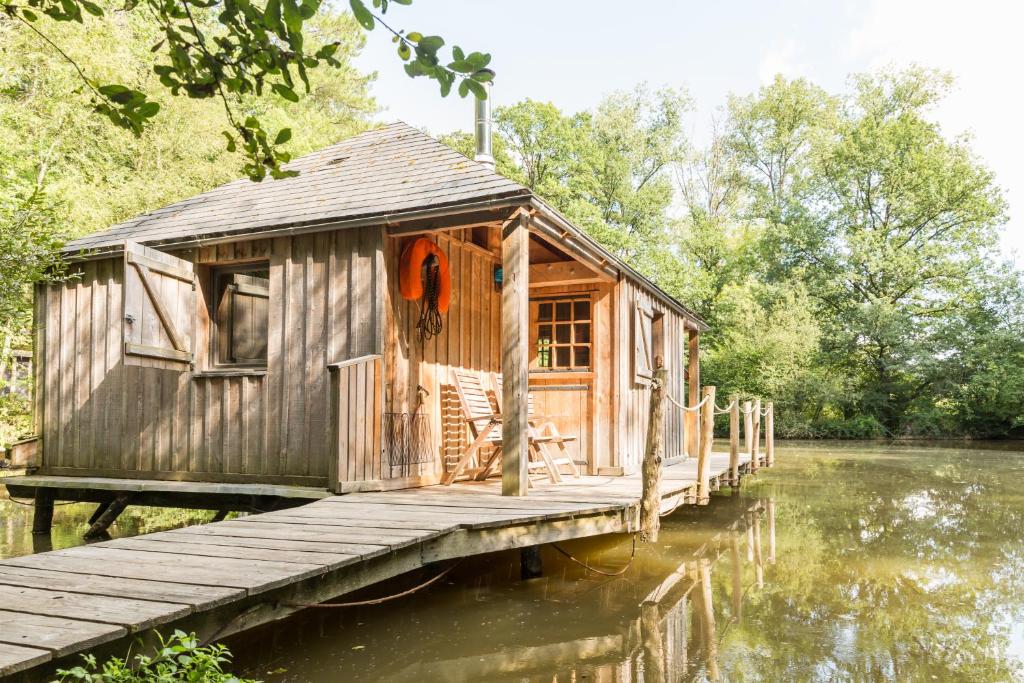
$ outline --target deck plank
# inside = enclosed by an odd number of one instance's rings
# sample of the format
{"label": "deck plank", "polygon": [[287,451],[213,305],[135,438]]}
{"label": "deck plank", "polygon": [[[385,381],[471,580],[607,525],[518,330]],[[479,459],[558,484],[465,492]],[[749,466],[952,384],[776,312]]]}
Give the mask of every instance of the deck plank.
{"label": "deck plank", "polygon": [[49,661],[53,656],[50,651],[36,648],[0,643],[0,676],[5,676],[29,669]]}
{"label": "deck plank", "polygon": [[60,657],[77,651],[81,651],[126,635],[128,630],[120,626],[75,620],[67,618],[38,615],[0,609],[0,643],[40,649],[49,651],[53,657]]}
{"label": "deck plank", "polygon": [[335,569],[359,560],[359,555],[324,552],[309,552],[293,549],[283,550],[240,547],[236,545],[230,546],[214,546],[190,542],[184,539],[173,541],[171,537],[161,540],[153,540],[143,537],[120,539],[112,543],[111,547],[177,554],[237,559],[251,559],[300,564],[316,564]]}
{"label": "deck plank", "polygon": [[[132,579],[94,574],[75,574],[36,568],[22,567],[9,564],[0,564],[0,582],[7,585],[15,585],[93,595],[119,596],[141,600],[167,601],[191,605],[196,610],[213,608],[246,595],[245,590],[217,587],[171,583],[148,579]],[[97,565],[94,570],[102,571],[101,567]]]}
{"label": "deck plank", "polygon": [[133,631],[150,627],[186,615],[192,611],[189,605],[166,602],[144,601],[120,597],[77,594],[63,591],[0,584],[0,604],[10,610],[50,616],[72,618],[126,627]]}

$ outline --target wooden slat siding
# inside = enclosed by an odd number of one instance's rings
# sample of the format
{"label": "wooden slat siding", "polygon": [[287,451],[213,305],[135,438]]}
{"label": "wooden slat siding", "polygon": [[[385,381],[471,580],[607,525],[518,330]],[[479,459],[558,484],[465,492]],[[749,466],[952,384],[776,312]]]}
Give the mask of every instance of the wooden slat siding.
{"label": "wooden slat siding", "polygon": [[284,426],[287,421],[287,388],[286,357],[290,330],[288,320],[287,282],[291,242],[286,237],[272,240],[269,254],[270,276],[270,304],[268,318],[269,335],[268,344],[267,390],[268,394],[267,433],[269,456],[266,463],[268,474],[277,474],[283,471],[281,453],[285,445],[286,433]]}
{"label": "wooden slat siding", "polygon": [[[615,450],[617,461],[612,465],[622,467],[628,472],[639,467],[645,441],[649,411],[650,387],[637,384],[634,379],[632,363],[622,360],[622,353],[632,354],[633,310],[638,302],[664,314],[664,354],[669,371],[669,386],[675,399],[682,401],[684,384],[682,374],[685,367],[686,339],[683,328],[684,322],[682,317],[664,305],[642,287],[627,278],[616,284],[617,296],[615,300],[618,336],[616,377],[619,384],[615,397],[619,407],[615,427],[618,432],[614,437],[617,444]],[[664,456],[669,459],[681,456],[685,453],[683,418],[674,407],[666,408],[664,444]]]}
{"label": "wooden slat siding", "polygon": [[[107,314],[110,260],[95,262],[95,275],[90,287],[92,295],[91,301],[92,337],[92,370],[90,382],[90,391],[94,395],[108,373],[107,337],[109,330]],[[90,450],[87,466],[93,468],[102,466],[105,448],[104,412],[109,411],[109,406],[105,409],[98,400],[90,400],[91,411],[89,418],[93,432],[92,446]]]}
{"label": "wooden slat siding", "polygon": [[375,354],[332,365],[330,369],[330,400],[331,420],[330,431],[332,463],[329,468],[332,489],[338,490],[341,482],[373,480],[382,471],[381,456],[380,408],[383,390],[383,357]]}
{"label": "wooden slat siding", "polygon": [[45,286],[45,326],[44,347],[41,352],[45,359],[42,391],[44,403],[43,413],[39,417],[41,424],[40,429],[43,439],[42,464],[48,464],[53,461],[60,462],[60,387],[61,367],[60,363],[61,305],[62,287],[55,285]]}
{"label": "wooden slat siding", "polygon": [[60,345],[60,399],[59,403],[60,415],[59,460],[74,467],[74,378],[74,345],[76,328],[75,315],[76,299],[75,295],[76,285],[73,280],[61,286],[60,324],[61,332],[57,340]]}

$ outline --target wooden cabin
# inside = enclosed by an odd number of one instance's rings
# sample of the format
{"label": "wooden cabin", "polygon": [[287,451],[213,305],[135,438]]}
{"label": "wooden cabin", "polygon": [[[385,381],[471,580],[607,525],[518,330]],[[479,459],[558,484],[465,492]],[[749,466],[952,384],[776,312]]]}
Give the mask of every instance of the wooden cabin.
{"label": "wooden cabin", "polygon": [[[400,122],[350,138],[293,162],[298,177],[259,183],[241,179],[72,242],[65,249],[77,278],[36,288],[35,408],[39,475],[303,486],[340,492],[410,487],[437,483],[467,446],[467,429],[450,375],[456,367],[503,377],[503,482],[506,493],[525,494],[527,387],[538,409],[579,439],[570,445],[572,457],[588,475],[636,472],[644,450],[650,381],[656,357],[665,358],[670,396],[693,405],[698,399],[697,339],[705,325],[696,315],[593,241],[531,191]],[[451,301],[439,333],[425,340],[417,330],[422,302],[399,296],[400,259],[407,243],[422,236],[435,242],[450,263]],[[666,413],[665,455],[668,462],[695,454],[696,426],[685,424],[680,410]]]}

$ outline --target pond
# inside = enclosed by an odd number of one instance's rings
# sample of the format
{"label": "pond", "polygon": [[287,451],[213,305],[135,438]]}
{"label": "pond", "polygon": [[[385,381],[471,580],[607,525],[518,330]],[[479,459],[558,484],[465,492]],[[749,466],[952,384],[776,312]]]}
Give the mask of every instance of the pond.
{"label": "pond", "polygon": [[[638,547],[632,562],[630,538],[620,537],[564,544],[559,547],[578,560],[618,577],[592,573],[550,546],[543,551],[543,577],[519,581],[519,555],[511,553],[463,562],[442,580],[414,595],[371,607],[309,609],[289,619],[229,639],[239,673],[269,681],[652,681],[665,680],[788,681],[987,681],[1024,680],[1024,449],[1019,444],[897,445],[854,443],[779,443],[777,467],[746,479],[740,495],[718,492],[708,507],[678,510],[666,520],[658,544]],[[0,502],[5,521],[2,554],[30,552],[29,515],[12,503]],[[196,513],[161,511],[137,516],[116,531],[120,535],[187,523]],[[90,510],[76,505],[58,509],[57,545],[75,544]],[[430,569],[363,591],[357,598],[373,598],[402,591],[435,575]]]}

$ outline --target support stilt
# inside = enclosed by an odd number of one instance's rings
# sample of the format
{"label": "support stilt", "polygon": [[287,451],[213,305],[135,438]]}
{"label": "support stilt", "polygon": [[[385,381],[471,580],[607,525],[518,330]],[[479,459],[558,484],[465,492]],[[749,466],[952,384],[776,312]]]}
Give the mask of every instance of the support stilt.
{"label": "support stilt", "polygon": [[211,519],[210,523],[220,522],[224,520],[229,512],[230,511],[226,509],[222,509],[217,511],[213,518]]}
{"label": "support stilt", "polygon": [[91,525],[90,526],[94,524],[109,507],[112,501],[108,500],[100,503],[87,522]]}
{"label": "support stilt", "polygon": [[49,535],[51,531],[54,509],[55,491],[51,488],[43,488],[41,487],[36,489],[34,499],[33,534]]}
{"label": "support stilt", "polygon": [[82,538],[89,539],[93,539],[102,537],[106,534],[109,527],[113,523],[129,504],[131,498],[130,494],[122,493],[109,503],[107,507],[91,525]]}
{"label": "support stilt", "polygon": [[525,580],[542,577],[543,573],[542,559],[539,546],[530,546],[520,549],[520,559],[521,579]]}

